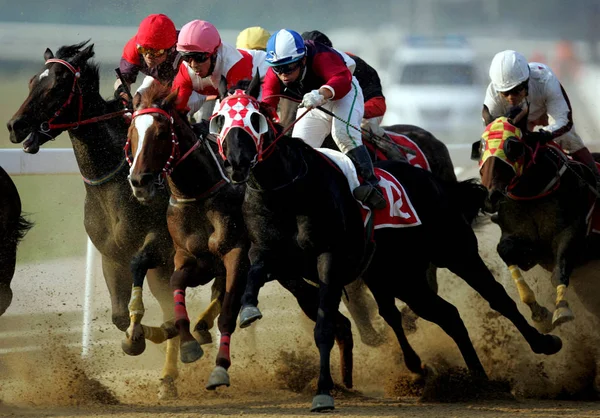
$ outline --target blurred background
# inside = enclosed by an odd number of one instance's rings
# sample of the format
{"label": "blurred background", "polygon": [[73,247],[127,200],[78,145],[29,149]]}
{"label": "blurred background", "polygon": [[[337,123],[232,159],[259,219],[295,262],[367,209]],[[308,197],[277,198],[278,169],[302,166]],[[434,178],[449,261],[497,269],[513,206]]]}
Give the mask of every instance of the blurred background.
{"label": "blurred background", "polygon": [[[286,27],[300,32],[317,29],[327,34],[335,47],[359,55],[379,71],[388,105],[385,124],[410,123],[429,130],[448,145],[459,176],[477,176],[477,163],[469,160],[470,144],[478,139],[482,131],[481,108],[488,80],[487,71],[493,54],[505,49],[517,49],[531,60],[549,64],[559,77],[572,101],[576,128],[592,151],[599,151],[600,111],[596,97],[600,89],[599,32],[596,23],[600,14],[600,0],[307,0],[301,1],[275,0],[235,1],[227,0],[179,0],[172,2],[161,0],[57,0],[53,2],[0,0],[0,119],[7,122],[26,97],[28,80],[43,68],[43,52],[48,47],[53,50],[89,39],[95,44],[96,59],[101,69],[101,90],[106,97],[112,96],[112,87],[123,46],[135,33],[140,20],[151,13],[166,13],[179,27],[193,19],[209,20],[218,27],[224,41],[234,44],[239,31],[250,26],[262,26],[271,31]],[[86,237],[83,227],[83,184],[73,164],[72,151],[50,161],[56,175],[34,175],[28,169],[49,156],[46,149],[24,162],[20,146],[9,143],[7,129],[0,131],[0,148],[13,148],[13,154],[0,152],[0,166],[17,166],[10,171],[20,191],[24,209],[36,224],[19,248],[19,268],[14,280],[15,298],[7,316],[30,313],[32,297],[43,310],[69,311],[73,320],[79,320],[84,302],[82,285],[86,267]],[[96,289],[103,299],[96,300],[93,307],[105,321],[110,323],[105,285],[97,274]],[[0,353],[13,350],[23,344],[18,331],[11,338],[4,333]],[[71,142],[64,133],[46,148],[71,148]],[[65,325],[68,343],[78,344],[78,333]],[[0,321],[0,331],[16,327]],[[96,338],[108,338],[96,332]],[[54,302],[46,303],[50,294]]]}

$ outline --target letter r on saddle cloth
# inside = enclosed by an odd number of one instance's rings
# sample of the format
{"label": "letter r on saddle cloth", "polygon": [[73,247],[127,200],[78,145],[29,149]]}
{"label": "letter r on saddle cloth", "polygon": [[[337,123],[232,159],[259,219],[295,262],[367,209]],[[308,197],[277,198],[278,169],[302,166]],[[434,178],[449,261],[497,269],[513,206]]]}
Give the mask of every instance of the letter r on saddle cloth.
{"label": "letter r on saddle cloth", "polygon": [[[388,228],[398,228],[418,226],[421,225],[421,221],[408,196],[403,186],[399,183],[397,179],[384,170],[375,167],[375,173],[379,180],[379,187],[383,190],[386,201],[386,208],[374,211],[357,200],[360,207],[363,220],[363,224],[366,228],[371,223],[373,229]],[[357,175],[356,169],[351,159],[341,152],[325,148],[317,148],[316,150],[322,153],[332,161],[347,178],[351,191],[360,185]],[[367,231],[369,237],[373,231]]]}

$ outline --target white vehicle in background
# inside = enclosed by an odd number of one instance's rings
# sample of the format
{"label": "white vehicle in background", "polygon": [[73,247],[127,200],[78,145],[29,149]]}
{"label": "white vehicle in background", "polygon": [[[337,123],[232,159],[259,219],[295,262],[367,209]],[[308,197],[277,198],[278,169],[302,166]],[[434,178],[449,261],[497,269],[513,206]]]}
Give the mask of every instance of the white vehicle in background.
{"label": "white vehicle in background", "polygon": [[416,125],[429,131],[445,143],[470,143],[478,139],[482,131],[481,112],[485,89],[480,76],[475,53],[463,37],[410,37],[391,56],[386,76],[383,82],[383,91],[386,98],[387,111],[383,121],[383,125],[404,124]]}

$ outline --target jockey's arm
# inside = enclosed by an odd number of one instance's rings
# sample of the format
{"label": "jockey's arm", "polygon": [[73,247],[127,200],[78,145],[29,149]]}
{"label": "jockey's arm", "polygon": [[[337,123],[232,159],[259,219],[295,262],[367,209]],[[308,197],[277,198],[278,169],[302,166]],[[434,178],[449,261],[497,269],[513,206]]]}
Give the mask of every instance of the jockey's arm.
{"label": "jockey's arm", "polygon": [[554,123],[543,128],[544,130],[552,133],[552,137],[556,138],[563,135],[571,130],[573,126],[573,119],[572,110],[565,91],[556,77],[552,77],[547,81],[545,88],[546,107],[548,116],[552,117]]}
{"label": "jockey's arm", "polygon": [[[495,91],[491,83],[490,83],[486,91],[486,95],[484,100],[482,114],[482,118],[484,126],[487,126],[496,117],[499,115],[504,115],[507,111],[506,107],[502,101],[500,94]],[[491,121],[486,121],[491,117],[492,119]]]}
{"label": "jockey's arm", "polygon": [[[175,91],[178,89],[178,94],[176,102],[176,109],[180,112],[188,112],[188,103],[193,92],[193,84],[188,73],[186,65],[179,65],[179,70],[173,81],[172,90]],[[202,104],[197,108],[199,108]]]}
{"label": "jockey's arm", "polygon": [[317,53],[314,58],[312,70],[322,78],[326,82],[319,89],[319,93],[323,95],[328,100],[333,100],[342,98],[352,89],[352,75],[345,63],[338,54],[332,53]]}

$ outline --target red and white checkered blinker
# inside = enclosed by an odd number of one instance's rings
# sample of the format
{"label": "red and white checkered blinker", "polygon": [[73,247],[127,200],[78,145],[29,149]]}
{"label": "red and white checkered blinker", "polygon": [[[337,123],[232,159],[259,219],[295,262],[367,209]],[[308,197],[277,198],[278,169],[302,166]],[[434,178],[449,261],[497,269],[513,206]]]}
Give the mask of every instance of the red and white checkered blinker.
{"label": "red and white checkered blinker", "polygon": [[[259,103],[253,97],[246,94],[241,90],[236,90],[234,94],[223,99],[218,112],[212,115],[210,122],[209,129],[210,133],[217,136],[219,148],[219,152],[224,160],[226,159],[223,150],[223,144],[226,137],[231,129],[236,128],[242,129],[250,135],[254,141],[257,151],[259,161],[261,159],[263,146],[262,135],[267,132],[269,127],[266,118],[260,111]],[[253,119],[258,126],[252,123]]]}

